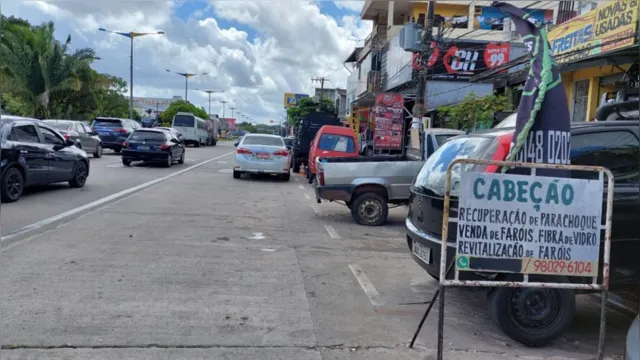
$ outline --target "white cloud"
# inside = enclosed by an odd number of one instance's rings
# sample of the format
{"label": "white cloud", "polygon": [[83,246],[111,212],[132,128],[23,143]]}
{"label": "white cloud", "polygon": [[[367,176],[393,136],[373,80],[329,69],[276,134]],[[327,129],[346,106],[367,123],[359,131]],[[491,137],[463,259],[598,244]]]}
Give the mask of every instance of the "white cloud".
{"label": "white cloud", "polygon": [[365,1],[355,0],[343,0],[341,1],[334,1],[335,5],[339,8],[351,11],[360,13],[364,5]]}
{"label": "white cloud", "polygon": [[[216,100],[231,100],[227,107],[233,106],[263,124],[284,114],[282,104],[284,92],[312,93],[311,77],[327,76],[332,87],[345,87],[348,73],[341,64],[354,47],[370,32],[371,24],[351,15],[336,19],[322,12],[315,2],[303,0],[253,1],[227,1],[191,2],[202,5],[186,21],[177,17],[176,12],[182,2],[160,1],[107,1],[85,0],[49,1],[24,1],[16,0],[3,8],[6,14],[22,17],[34,23],[50,20],[55,21],[59,38],[71,33],[74,47],[92,46],[103,60],[96,62],[97,70],[129,79],[129,39],[117,35],[96,31],[99,27],[126,32],[134,30],[139,32],[165,30],[166,36],[147,36],[134,39],[134,95],[139,96],[184,96],[184,78],[167,73],[165,69],[181,72],[206,72],[210,74],[189,79],[189,100],[208,109],[208,96],[195,88],[225,90],[223,94],[213,94]],[[357,11],[361,2],[347,1],[337,5]],[[216,101],[211,110],[221,114],[221,104]]]}

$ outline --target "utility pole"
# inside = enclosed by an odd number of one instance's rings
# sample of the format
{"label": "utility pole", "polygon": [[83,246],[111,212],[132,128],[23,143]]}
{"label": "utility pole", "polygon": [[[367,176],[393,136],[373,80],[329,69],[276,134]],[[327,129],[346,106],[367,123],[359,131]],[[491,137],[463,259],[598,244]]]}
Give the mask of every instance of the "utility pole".
{"label": "utility pole", "polygon": [[195,90],[201,91],[208,94],[208,114],[210,119],[211,115],[211,95],[214,93],[220,93],[225,91],[215,90],[207,90],[197,89]]}
{"label": "utility pole", "polygon": [[323,93],[324,87],[325,80],[326,82],[330,81],[330,80],[324,77],[317,77],[315,78],[311,78],[311,82],[313,83],[315,82],[319,82],[321,86],[320,103],[322,103],[324,92]]}

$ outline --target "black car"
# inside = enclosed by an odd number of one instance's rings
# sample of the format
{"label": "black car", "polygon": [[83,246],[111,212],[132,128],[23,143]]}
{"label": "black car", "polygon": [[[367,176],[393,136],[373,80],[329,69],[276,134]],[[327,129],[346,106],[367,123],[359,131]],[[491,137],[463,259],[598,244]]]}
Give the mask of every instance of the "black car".
{"label": "black car", "polygon": [[89,175],[89,159],[85,151],[75,147],[73,140],[67,140],[56,130],[43,122],[33,119],[10,116],[3,116],[0,122],[0,136],[2,140],[0,194],[3,203],[16,202],[22,194],[25,187],[62,182],[69,182],[71,187],[80,188],[84,186]]}
{"label": "black car", "polygon": [[98,117],[94,119],[91,127],[99,136],[102,142],[102,148],[106,149],[110,149],[118,153],[122,150],[123,144],[133,131],[142,128],[140,124],[134,120],[128,119],[111,118],[103,117]]}
{"label": "black car", "polygon": [[123,148],[121,152],[122,158],[122,163],[126,166],[130,166],[133,161],[139,161],[163,163],[166,167],[170,167],[175,160],[180,164],[184,164],[185,154],[185,147],[184,142],[176,137],[173,132],[161,129],[140,129],[133,132],[123,144]]}
{"label": "black car", "polygon": [[[583,165],[602,166],[611,170],[615,177],[612,227],[610,288],[615,289],[637,286],[640,282],[640,263],[637,259],[640,249],[640,228],[637,223],[640,200],[640,147],[638,121],[614,121],[608,122],[574,123],[571,129],[571,165]],[[427,160],[411,186],[409,211],[406,221],[407,244],[414,260],[434,278],[440,277],[440,257],[446,169],[453,160],[459,157],[500,160],[508,153],[514,128],[498,128],[460,136],[450,139]],[[571,324],[575,308],[574,290],[561,289],[504,288],[494,288],[489,291],[489,311],[497,324],[508,336],[528,346],[542,346],[553,340]],[[447,243],[448,247],[446,263],[450,265],[456,256],[456,223],[449,223]],[[504,274],[493,274],[464,271],[459,274],[461,280],[509,279],[512,275]],[[450,215],[455,218],[458,206],[457,196],[455,187],[451,189]],[[571,175],[579,179],[598,174],[575,171]],[[454,170],[451,183],[455,184],[460,172]],[[569,277],[566,281],[587,281],[580,277]]]}

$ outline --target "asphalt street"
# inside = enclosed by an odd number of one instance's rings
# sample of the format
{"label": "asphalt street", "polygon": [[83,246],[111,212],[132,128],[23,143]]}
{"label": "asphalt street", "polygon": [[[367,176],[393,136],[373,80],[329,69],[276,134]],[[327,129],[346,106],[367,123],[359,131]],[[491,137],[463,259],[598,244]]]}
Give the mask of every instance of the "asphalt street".
{"label": "asphalt street", "polygon": [[[374,228],[355,225],[345,206],[315,202],[311,187],[297,174],[289,183],[267,178],[232,179],[232,154],[232,143],[222,143],[214,148],[189,149],[188,158],[197,162],[222,157],[100,207],[69,218],[37,234],[22,237],[3,250],[0,304],[2,323],[2,359],[285,359],[297,360],[363,359],[434,359],[437,336],[437,309],[429,317],[414,349],[408,349],[408,343],[437,285],[410,258],[402,225],[406,208],[391,209],[389,225]],[[445,316],[445,359],[593,359],[598,336],[599,312],[597,302],[587,296],[579,297],[577,314],[570,332],[545,349],[530,349],[513,342],[497,330],[487,315],[484,292],[472,289],[448,289]],[[30,194],[17,203],[2,207],[2,228],[18,228],[181,169],[116,167],[119,157],[107,156],[92,162],[91,180],[84,190],[65,189]],[[611,310],[609,317],[607,352],[610,359],[622,359],[624,334],[632,319]]]}

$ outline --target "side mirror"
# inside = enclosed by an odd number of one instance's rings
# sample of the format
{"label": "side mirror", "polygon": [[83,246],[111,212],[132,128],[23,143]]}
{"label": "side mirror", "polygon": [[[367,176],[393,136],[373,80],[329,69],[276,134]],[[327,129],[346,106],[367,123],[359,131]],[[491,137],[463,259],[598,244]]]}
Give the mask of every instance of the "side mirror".
{"label": "side mirror", "polygon": [[235,142],[237,143],[234,143],[234,147],[237,147],[239,144],[239,142]]}
{"label": "side mirror", "polygon": [[65,146],[67,147],[74,146],[75,144],[72,140],[68,139],[65,142]]}

